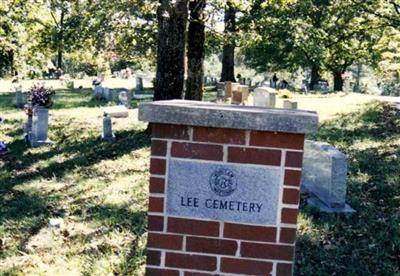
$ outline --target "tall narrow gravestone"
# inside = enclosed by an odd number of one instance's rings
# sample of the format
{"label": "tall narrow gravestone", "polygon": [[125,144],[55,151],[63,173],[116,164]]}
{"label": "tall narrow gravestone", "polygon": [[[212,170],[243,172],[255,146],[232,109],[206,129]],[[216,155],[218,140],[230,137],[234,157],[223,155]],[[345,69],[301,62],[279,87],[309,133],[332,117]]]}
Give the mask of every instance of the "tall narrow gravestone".
{"label": "tall narrow gravestone", "polygon": [[36,106],[33,110],[32,130],[28,135],[30,146],[35,147],[50,144],[51,142],[48,138],[48,108],[43,107],[39,106]]}
{"label": "tall narrow gravestone", "polygon": [[22,87],[16,87],[15,90],[15,105],[18,109],[19,108],[23,107],[23,100],[22,91]]}
{"label": "tall narrow gravestone", "polygon": [[220,105],[202,102],[175,100],[140,104],[139,120],[152,122],[152,139],[150,169],[147,258],[146,275],[291,275],[293,267],[303,150],[305,133],[312,133],[317,130],[318,118],[315,112],[261,108],[244,106]]}

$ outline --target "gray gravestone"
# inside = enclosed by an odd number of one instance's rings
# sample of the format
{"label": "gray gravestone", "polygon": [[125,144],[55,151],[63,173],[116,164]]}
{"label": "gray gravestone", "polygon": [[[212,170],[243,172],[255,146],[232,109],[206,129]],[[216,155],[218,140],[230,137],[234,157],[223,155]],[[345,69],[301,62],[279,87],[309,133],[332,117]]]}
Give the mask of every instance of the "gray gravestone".
{"label": "gray gravestone", "polygon": [[103,131],[101,136],[102,140],[111,140],[115,139],[115,136],[112,130],[112,122],[111,117],[107,116],[106,115],[103,119]]}
{"label": "gray gravestone", "polygon": [[103,88],[103,95],[104,99],[108,102],[112,102],[113,100],[114,94],[114,90],[109,88]]}
{"label": "gray gravestone", "polygon": [[103,87],[100,85],[96,85],[94,88],[93,98],[98,99],[102,99],[103,97]]}
{"label": "gray gravestone", "polygon": [[43,107],[39,106],[35,106],[33,110],[33,116],[32,131],[29,136],[29,139],[30,145],[34,147],[43,145],[51,143],[51,142],[48,138],[48,108]]}
{"label": "gray gravestone", "polygon": [[131,107],[132,96],[132,92],[130,90],[126,89],[121,89],[119,95],[119,100],[120,104],[124,105],[126,108],[130,109]]}
{"label": "gray gravestone", "polygon": [[217,90],[217,102],[221,102],[225,100],[225,83],[223,82],[218,82],[216,86]]}
{"label": "gray gravestone", "polygon": [[354,212],[354,210],[345,203],[346,194],[347,160],[345,154],[344,154],[329,144],[324,142],[306,141],[304,149],[302,183],[302,190],[306,190],[316,197],[309,200],[309,204],[318,206],[322,212]]}
{"label": "gray gravestone", "polygon": [[19,108],[23,107],[23,102],[22,91],[21,87],[17,87],[15,90],[15,105],[18,109]]}
{"label": "gray gravestone", "polygon": [[136,77],[136,91],[142,91],[144,90],[143,83],[143,78],[140,77]]}

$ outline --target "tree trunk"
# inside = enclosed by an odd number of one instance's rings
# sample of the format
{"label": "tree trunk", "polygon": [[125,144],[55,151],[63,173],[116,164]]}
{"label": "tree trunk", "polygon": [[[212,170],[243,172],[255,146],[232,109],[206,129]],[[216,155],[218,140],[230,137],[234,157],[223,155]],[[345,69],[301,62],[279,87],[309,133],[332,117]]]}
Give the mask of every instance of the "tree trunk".
{"label": "tree trunk", "polygon": [[62,60],[63,62],[63,56],[64,38],[64,22],[65,10],[63,5],[61,9],[60,22],[60,27],[58,35],[58,47],[57,52],[58,50],[57,57],[57,67],[60,69],[64,68],[63,67]]}
{"label": "tree trunk", "polygon": [[320,68],[316,65],[313,65],[311,69],[311,73],[310,88],[312,90],[314,89],[314,85],[317,85],[319,80],[320,80],[320,76],[319,72]]}
{"label": "tree trunk", "polygon": [[227,1],[227,6],[225,10],[225,14],[224,19],[225,27],[224,31],[226,40],[223,47],[222,65],[221,80],[219,81],[229,81],[236,82],[234,72],[234,60],[235,42],[233,36],[235,31],[235,27],[236,23],[235,24],[236,11],[234,7],[230,1]]}
{"label": "tree trunk", "polygon": [[345,71],[333,71],[332,73],[334,77],[334,91],[343,91],[343,84],[342,73]]}
{"label": "tree trunk", "polygon": [[185,99],[190,100],[196,100],[201,101],[203,96],[203,82],[204,70],[203,66],[205,53],[204,43],[205,45],[205,35],[204,14],[205,0],[195,0],[189,2],[190,18],[188,37],[188,46],[187,57],[188,67]]}
{"label": "tree trunk", "polygon": [[362,68],[362,63],[358,63],[357,66],[356,82],[354,88],[353,92],[360,92],[360,83]]}
{"label": "tree trunk", "polygon": [[159,0],[160,4],[157,11],[158,27],[157,65],[156,79],[155,83],[154,100],[182,99],[184,80],[184,66],[185,44],[185,36],[188,12],[187,6],[188,0],[176,0],[173,4],[168,0]]}

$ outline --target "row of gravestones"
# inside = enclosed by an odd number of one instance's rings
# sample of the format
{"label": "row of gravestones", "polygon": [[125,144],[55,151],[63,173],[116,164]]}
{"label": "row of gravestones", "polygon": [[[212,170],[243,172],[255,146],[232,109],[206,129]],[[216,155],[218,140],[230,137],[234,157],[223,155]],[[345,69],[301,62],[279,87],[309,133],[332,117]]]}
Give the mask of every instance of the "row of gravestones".
{"label": "row of gravestones", "polygon": [[[114,89],[103,87],[100,85],[96,85],[93,90],[93,98],[99,100],[105,100],[108,102],[112,102],[114,101],[115,93]],[[133,94],[131,90],[123,88],[119,90],[118,97],[118,102],[128,108],[131,108],[131,103],[133,96]]]}
{"label": "row of gravestones", "polygon": [[[249,92],[249,86],[237,83],[227,82],[218,82],[217,85],[217,102],[222,102],[231,97],[231,104],[239,104],[243,103],[248,100]],[[277,93],[275,89],[267,87],[259,87],[254,90],[253,94],[254,106],[274,108],[276,107],[276,99]],[[283,104],[283,108],[288,109],[297,109],[297,102],[285,100]]]}

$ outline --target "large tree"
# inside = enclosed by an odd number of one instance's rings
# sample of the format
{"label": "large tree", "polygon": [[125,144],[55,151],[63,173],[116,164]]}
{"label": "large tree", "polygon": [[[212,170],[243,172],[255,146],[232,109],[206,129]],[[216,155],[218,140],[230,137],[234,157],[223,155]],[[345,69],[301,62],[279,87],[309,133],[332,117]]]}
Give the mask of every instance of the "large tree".
{"label": "large tree", "polygon": [[[331,72],[334,80],[334,90],[343,90],[342,73],[355,62],[374,63],[380,55],[375,46],[382,36],[383,28],[380,20],[376,17],[372,17],[360,10],[358,5],[351,0],[334,1],[320,0],[309,0],[305,1],[294,1],[284,8],[262,3],[259,8],[249,15],[254,27],[248,34],[256,39],[249,39],[245,52],[248,58],[248,63],[253,66],[259,65],[263,61],[269,60],[270,68],[274,66],[286,69],[292,69],[298,66],[312,68],[311,84],[315,84],[319,77],[322,70]],[[261,51],[265,48],[269,51]]]}
{"label": "large tree", "polygon": [[222,68],[220,81],[229,81],[236,82],[234,71],[234,61],[235,45],[236,17],[236,13],[237,11],[234,3],[232,0],[228,0],[226,3],[224,18],[224,26],[225,24],[224,33],[225,37],[224,39],[224,43],[222,57]]}
{"label": "large tree", "polygon": [[158,26],[157,53],[157,67],[154,94],[154,100],[181,99],[183,94],[184,78],[185,37],[187,24],[188,10],[188,0],[177,0],[173,2],[168,0],[160,0],[157,12]]}
{"label": "large tree", "polygon": [[187,77],[185,99],[190,100],[202,100],[203,92],[204,63],[205,49],[205,18],[204,16],[205,0],[193,0],[189,2],[189,12],[190,10],[188,33],[187,60]]}

